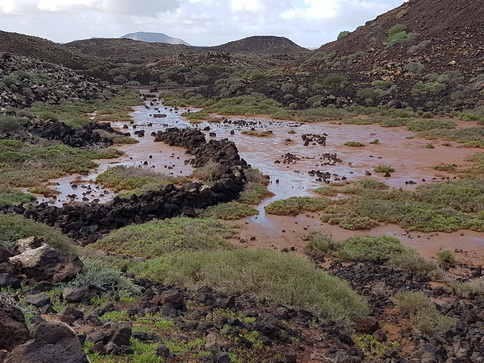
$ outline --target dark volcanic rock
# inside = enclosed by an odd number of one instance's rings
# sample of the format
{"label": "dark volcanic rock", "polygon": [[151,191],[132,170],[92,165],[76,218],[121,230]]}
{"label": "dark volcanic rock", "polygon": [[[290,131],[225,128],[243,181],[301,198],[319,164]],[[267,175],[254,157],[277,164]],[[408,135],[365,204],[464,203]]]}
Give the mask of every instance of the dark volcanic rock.
{"label": "dark volcanic rock", "polygon": [[234,143],[225,139],[220,141],[214,140],[206,141],[204,136],[200,131],[191,129],[182,130],[173,128],[157,134],[157,139],[173,145],[187,147],[187,152],[196,156],[191,161],[195,167],[203,166],[210,162],[214,162],[217,166],[216,170],[212,176],[215,182],[210,186],[199,183],[191,183],[182,187],[177,187],[171,184],[162,189],[149,191],[141,195],[133,195],[130,199],[117,197],[108,204],[67,204],[62,207],[56,207],[43,203],[31,205],[27,208],[9,206],[5,205],[0,208],[1,212],[8,213],[14,212],[44,223],[58,226],[64,234],[87,243],[92,243],[104,233],[134,223],[141,223],[156,219],[170,218],[182,215],[193,216],[195,209],[202,209],[212,205],[233,200],[238,198],[246,183],[244,171],[248,166],[245,160],[241,159]]}
{"label": "dark volcanic rock", "polygon": [[29,362],[44,363],[62,363],[66,362],[89,363],[89,360],[83,350],[79,340],[71,329],[65,323],[55,323],[45,322],[36,326],[33,335],[33,339],[23,344],[18,346],[10,353],[5,361],[7,363]]}
{"label": "dark volcanic rock", "polygon": [[24,316],[20,309],[3,301],[2,300],[2,295],[0,295],[0,350],[4,349],[8,351],[12,350],[17,346],[24,343],[30,339],[30,333],[24,321]]}
{"label": "dark volcanic rock", "polygon": [[9,262],[29,278],[33,278],[37,281],[47,281],[55,283],[67,281],[73,278],[79,273],[83,266],[82,262],[78,256],[57,251],[49,246],[45,244],[40,247],[32,249],[28,249],[20,254],[9,258]]}

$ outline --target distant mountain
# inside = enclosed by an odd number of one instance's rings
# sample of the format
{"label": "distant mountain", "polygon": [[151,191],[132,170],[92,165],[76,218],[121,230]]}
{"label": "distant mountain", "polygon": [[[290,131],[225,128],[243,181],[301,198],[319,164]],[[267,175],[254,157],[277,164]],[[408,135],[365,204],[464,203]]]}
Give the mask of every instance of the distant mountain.
{"label": "distant mountain", "polygon": [[212,50],[228,52],[244,52],[264,54],[287,53],[307,52],[308,50],[296,44],[290,40],[284,37],[270,36],[252,36],[246,38],[234,41],[217,46],[206,48]]}
{"label": "distant mountain", "polygon": [[119,38],[124,39],[129,39],[136,40],[144,42],[153,43],[160,43],[175,44],[190,45],[182,39],[171,37],[163,33],[145,32],[137,32],[135,33],[131,33],[124,35]]}

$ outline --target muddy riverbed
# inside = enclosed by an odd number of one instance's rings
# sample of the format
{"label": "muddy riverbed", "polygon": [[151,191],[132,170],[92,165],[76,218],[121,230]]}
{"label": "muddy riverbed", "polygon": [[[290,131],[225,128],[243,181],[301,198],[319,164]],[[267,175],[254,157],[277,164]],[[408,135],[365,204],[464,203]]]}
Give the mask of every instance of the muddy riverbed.
{"label": "muddy riverbed", "polygon": [[[429,140],[413,138],[414,133],[404,128],[384,128],[377,125],[354,126],[330,121],[306,124],[288,121],[275,121],[263,118],[245,117],[220,117],[220,123],[203,123],[192,125],[180,116],[186,109],[175,110],[156,102],[151,106],[148,101],[145,106],[136,107],[132,114],[134,123],[112,122],[112,126],[131,133],[140,143],[116,147],[126,154],[116,160],[99,160],[99,167],[85,175],[72,175],[52,181],[52,187],[61,193],[51,203],[58,205],[69,202],[107,202],[118,192],[106,189],[95,183],[95,177],[110,167],[117,165],[134,166],[176,176],[188,176],[193,171],[184,161],[189,158],[184,149],[153,141],[151,133],[170,127],[195,127],[205,131],[208,138],[227,138],[235,142],[242,157],[253,167],[270,176],[269,190],[275,195],[265,200],[257,208],[260,214],[238,222],[243,227],[235,242],[272,249],[287,249],[302,252],[305,242],[301,240],[301,236],[311,230],[319,229],[331,234],[338,241],[357,234],[379,235],[385,233],[400,238],[403,244],[416,249],[426,257],[433,257],[440,249],[451,249],[459,260],[482,265],[484,256],[484,234],[470,231],[460,231],[452,233],[409,233],[394,225],[382,225],[370,231],[349,231],[320,222],[318,214],[304,214],[297,217],[285,217],[266,215],[263,207],[275,200],[296,196],[314,195],[313,189],[333,183],[352,183],[371,173],[371,177],[383,181],[394,188],[413,189],[419,185],[455,178],[453,174],[435,171],[434,166],[441,164],[456,164],[460,169],[470,165],[465,160],[476,151],[456,144],[432,141],[434,148],[427,147]],[[382,164],[394,166],[395,170],[388,178],[373,172],[374,167]],[[246,135],[241,132],[250,131],[268,131],[269,136],[261,137]],[[362,142],[365,147],[352,147],[343,145],[348,141]],[[140,130],[146,131],[142,137],[133,133]],[[153,117],[162,113],[167,117]],[[325,143],[320,142],[324,136]]]}

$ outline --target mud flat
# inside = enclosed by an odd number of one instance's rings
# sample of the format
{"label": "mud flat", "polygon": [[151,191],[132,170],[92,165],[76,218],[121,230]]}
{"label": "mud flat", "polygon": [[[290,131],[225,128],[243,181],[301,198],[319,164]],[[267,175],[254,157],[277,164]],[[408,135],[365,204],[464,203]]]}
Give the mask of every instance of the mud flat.
{"label": "mud flat", "polygon": [[[433,170],[435,166],[441,164],[455,164],[461,169],[471,165],[466,161],[476,150],[454,143],[433,141],[434,148],[428,148],[429,141],[412,137],[416,134],[402,127],[384,128],[377,125],[346,125],[336,121],[319,122],[306,124],[289,121],[276,121],[263,118],[245,117],[219,117],[219,122],[188,123],[180,114],[188,109],[171,109],[156,101],[153,106],[146,105],[137,107],[133,113],[134,123],[114,122],[112,126],[130,133],[139,143],[117,147],[126,154],[115,160],[99,160],[100,166],[86,175],[74,175],[51,181],[55,188],[61,192],[57,199],[50,202],[57,205],[70,201],[109,201],[118,191],[106,189],[95,183],[95,177],[111,166],[119,165],[134,166],[176,176],[190,175],[192,168],[184,162],[190,157],[183,148],[169,146],[160,142],[154,143],[151,134],[169,127],[192,127],[205,131],[207,139],[218,139],[227,138],[236,144],[242,157],[253,167],[270,176],[271,181],[268,187],[274,196],[265,200],[257,208],[260,214],[238,222],[243,227],[239,238],[252,246],[273,249],[284,249],[302,252],[305,243],[300,237],[309,231],[318,229],[332,235],[338,242],[354,235],[368,234],[373,235],[387,234],[397,236],[404,245],[415,248],[425,257],[434,257],[439,250],[445,249],[454,250],[459,261],[482,265],[484,246],[484,234],[470,231],[461,231],[450,233],[432,233],[408,232],[395,225],[381,225],[369,231],[349,231],[320,222],[318,214],[305,214],[295,217],[268,216],[263,209],[270,202],[295,196],[311,196],[313,189],[333,183],[351,183],[368,176],[384,182],[391,187],[412,190],[419,185],[453,179],[455,174]],[[384,164],[396,168],[389,178],[373,171],[375,167]],[[321,144],[316,141],[307,142],[308,137],[303,135],[324,136],[325,144]],[[360,142],[366,146],[360,147],[344,146],[347,141]],[[267,136],[261,137],[246,135],[247,131],[263,132]],[[314,172],[326,173],[327,178],[321,180]],[[133,133],[144,129],[144,137]],[[152,116],[161,113],[167,116],[161,117]],[[332,155],[334,159],[328,160],[327,155]],[[378,143],[370,143],[378,138]],[[66,196],[76,195],[75,199]]]}

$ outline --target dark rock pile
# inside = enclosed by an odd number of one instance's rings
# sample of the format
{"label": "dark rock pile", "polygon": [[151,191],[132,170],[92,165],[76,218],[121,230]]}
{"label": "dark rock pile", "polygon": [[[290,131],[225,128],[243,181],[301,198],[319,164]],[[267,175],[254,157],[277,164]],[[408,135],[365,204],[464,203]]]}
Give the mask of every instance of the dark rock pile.
{"label": "dark rock pile", "polygon": [[30,107],[33,103],[38,102],[49,104],[57,104],[63,101],[91,101],[96,99],[104,92],[108,90],[108,87],[78,74],[70,69],[31,58],[15,55],[8,53],[0,53],[0,108],[21,108]]}
{"label": "dark rock pile", "polygon": [[108,204],[66,204],[62,207],[51,206],[46,203],[37,204],[26,207],[4,205],[0,209],[5,213],[17,213],[52,226],[56,226],[69,236],[84,243],[92,243],[104,233],[134,223],[142,223],[155,219],[164,219],[182,215],[189,216],[195,216],[195,208],[203,208],[223,202],[227,202],[237,198],[244,187],[246,179],[244,173],[247,164],[239,155],[235,144],[227,140],[211,140],[207,143],[201,131],[193,130],[168,129],[165,133],[160,133],[157,138],[167,140],[173,145],[188,147],[188,152],[196,156],[192,161],[195,166],[202,166],[211,161],[219,164],[211,187],[200,183],[191,183],[182,187],[177,187],[171,184],[160,190],[150,191],[138,196],[134,194],[130,199],[117,197]]}
{"label": "dark rock pile", "polygon": [[64,123],[56,120],[31,120],[26,123],[24,127],[18,130],[4,132],[0,134],[0,139],[15,139],[25,141],[29,141],[36,137],[40,137],[44,139],[59,141],[66,145],[74,147],[106,147],[113,145],[113,138],[108,136],[103,136],[102,133],[109,135],[124,135],[124,134],[112,128],[110,123],[90,123],[80,129],[75,129]]}

